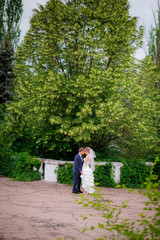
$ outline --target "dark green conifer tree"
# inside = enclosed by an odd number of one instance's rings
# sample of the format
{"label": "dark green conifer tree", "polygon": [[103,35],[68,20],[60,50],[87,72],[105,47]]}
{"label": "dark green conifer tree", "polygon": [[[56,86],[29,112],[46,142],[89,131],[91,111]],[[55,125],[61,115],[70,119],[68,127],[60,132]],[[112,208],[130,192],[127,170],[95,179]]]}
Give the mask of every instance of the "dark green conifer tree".
{"label": "dark green conifer tree", "polygon": [[14,52],[17,44],[19,40],[20,32],[19,26],[22,13],[22,0],[0,0],[0,104],[4,104],[12,99],[13,93],[13,84],[15,77],[13,72],[14,58]]}
{"label": "dark green conifer tree", "polygon": [[13,91],[13,84],[15,77],[13,71],[14,55],[13,51],[9,37],[9,35],[7,35],[3,46],[1,47],[0,52],[0,104],[4,104],[12,99]]}

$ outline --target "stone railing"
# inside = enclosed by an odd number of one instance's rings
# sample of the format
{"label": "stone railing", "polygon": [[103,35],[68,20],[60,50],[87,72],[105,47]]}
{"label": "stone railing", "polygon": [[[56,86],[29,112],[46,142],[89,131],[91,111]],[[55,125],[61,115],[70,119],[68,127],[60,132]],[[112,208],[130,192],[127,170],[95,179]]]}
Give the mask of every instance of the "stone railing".
{"label": "stone railing", "polygon": [[[74,164],[74,161],[66,161],[54,160],[41,158],[37,158],[41,161],[41,166],[39,170],[41,173],[43,179],[44,177],[44,181],[49,182],[57,182],[57,174],[55,170],[59,170],[58,169],[60,165],[64,165],[65,163],[69,163]],[[118,183],[120,180],[120,169],[123,165],[123,163],[119,162],[111,162],[113,167],[114,177],[115,182]],[[96,165],[104,165],[108,162],[95,162]],[[152,165],[154,163],[149,162],[145,163],[148,165]]]}

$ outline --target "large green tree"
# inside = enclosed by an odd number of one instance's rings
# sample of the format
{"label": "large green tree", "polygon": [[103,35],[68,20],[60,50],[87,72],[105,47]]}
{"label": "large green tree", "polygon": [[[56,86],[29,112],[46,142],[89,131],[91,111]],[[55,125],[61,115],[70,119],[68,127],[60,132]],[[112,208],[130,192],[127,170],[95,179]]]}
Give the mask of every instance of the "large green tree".
{"label": "large green tree", "polygon": [[158,9],[156,13],[153,13],[154,15],[155,22],[155,26],[152,26],[149,33],[149,40],[148,45],[149,55],[151,55],[153,59],[156,63],[160,71],[160,1],[158,0]]}
{"label": "large green tree", "polygon": [[9,37],[9,35],[7,35],[3,46],[1,47],[0,52],[0,104],[4,104],[3,105],[7,102],[12,100],[13,94],[13,89],[14,81],[15,77],[13,71],[14,55],[13,50]]}
{"label": "large green tree", "polygon": [[119,1],[111,0],[94,1],[90,0],[76,0],[68,1],[64,4],[62,1],[54,0],[47,3],[46,7],[39,6],[39,10],[35,10],[35,14],[31,20],[31,26],[23,44],[19,53],[19,57],[22,51],[24,55],[19,59],[21,64],[21,71],[29,70],[35,71],[40,67],[43,71],[54,70],[58,73],[62,73],[66,78],[71,79],[80,74],[88,76],[92,68],[106,70],[111,66],[116,66],[120,61],[133,53],[135,49],[135,45],[138,41],[142,31],[138,31],[136,27],[137,19],[135,18],[131,18],[129,14],[129,5],[127,0],[123,0]]}
{"label": "large green tree", "polygon": [[[158,0],[158,9],[156,13],[154,13],[153,12],[155,21],[155,25],[154,27],[152,26],[149,33],[149,38],[148,47],[149,53],[148,55],[152,57],[152,59],[155,63],[157,67],[157,72],[160,72],[160,1]],[[160,76],[156,79],[154,87],[154,93],[156,90],[157,94],[156,93],[157,99],[156,98],[157,103],[157,116],[158,122],[157,127],[158,131],[158,135],[160,139],[160,110],[159,103],[160,85]]]}
{"label": "large green tree", "polygon": [[22,4],[22,0],[1,0],[0,3],[0,47],[3,46],[3,45],[5,41],[6,35],[9,35],[9,38],[13,47],[15,47],[17,44],[20,33],[19,26],[22,14],[22,9],[23,11]]}
{"label": "large green tree", "polygon": [[15,77],[14,72],[13,74],[14,54],[15,48],[19,40],[19,35],[20,33],[19,26],[22,13],[22,0],[1,0],[0,3],[0,104],[4,104],[12,99],[13,91],[13,84]]}
{"label": "large green tree", "polygon": [[129,5],[127,0],[73,0],[64,2],[56,0],[50,0],[45,7],[39,5],[39,10],[35,10],[30,29],[21,45],[17,51],[16,72],[17,77],[16,88],[16,96],[14,101],[8,108],[8,121],[7,130],[15,143],[24,140],[24,142],[37,147],[39,153],[53,152],[53,157],[65,156],[61,152],[65,153],[71,151],[79,145],[87,144],[93,147],[97,151],[106,153],[107,149],[113,145],[128,154],[132,153],[135,157],[137,152],[141,156],[146,152],[148,145],[151,144],[151,150],[156,140],[153,119],[149,116],[154,113],[154,104],[151,108],[152,101],[145,92],[145,87],[139,83],[138,66],[135,62],[133,55],[136,48],[141,44],[142,32],[142,28],[137,29],[137,18],[132,18],[129,14]]}

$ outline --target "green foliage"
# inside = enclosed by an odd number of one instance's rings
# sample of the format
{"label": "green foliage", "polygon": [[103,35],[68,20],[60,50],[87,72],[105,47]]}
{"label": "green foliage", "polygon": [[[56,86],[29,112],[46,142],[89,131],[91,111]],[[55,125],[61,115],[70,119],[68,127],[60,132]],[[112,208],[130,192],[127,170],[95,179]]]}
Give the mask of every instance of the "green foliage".
{"label": "green foliage", "polygon": [[15,47],[16,47],[19,40],[20,33],[19,28],[19,24],[21,19],[22,11],[22,0],[1,0],[0,3],[0,104],[6,104],[4,103],[9,102],[12,100],[13,92],[13,85],[15,78],[15,76],[13,72],[14,61],[15,59],[14,55]]}
{"label": "green foliage", "polygon": [[[1,175],[13,178],[14,180],[23,181],[30,181],[37,180],[41,179],[41,175],[38,169],[39,169],[41,164],[40,161],[30,156],[28,152],[24,152],[18,153],[14,152],[11,147],[8,143],[4,134],[4,130],[5,124],[4,120],[5,112],[5,108],[4,106],[0,104],[0,173]],[[34,167],[38,170],[34,170],[33,168]]]}
{"label": "green foliage", "polygon": [[153,15],[154,13],[155,27],[151,26],[149,34],[149,40],[148,45],[149,55],[153,57],[151,58],[155,61],[158,68],[160,71],[160,44],[159,46],[160,42],[160,2],[159,0],[157,1],[158,3],[158,10],[156,14],[154,12]]}
{"label": "green foliage", "polygon": [[[8,148],[9,149],[5,148],[6,149],[1,148],[0,151],[0,174],[12,178],[13,180],[22,181],[30,181],[39,180],[41,179],[41,175],[39,171],[40,165],[41,164],[39,160],[36,159],[31,157],[27,152],[17,153],[15,153]],[[38,170],[34,170],[33,168],[34,167]]]}
{"label": "green foliage", "polygon": [[[129,5],[127,0],[122,1],[118,0],[115,2],[111,0],[107,2],[104,0],[99,1],[83,0],[78,1],[74,0],[64,2],[55,0],[53,1],[49,0],[44,8],[41,4],[38,10],[34,10],[34,15],[31,20],[31,26],[19,51],[24,51],[24,55],[21,59],[21,64],[17,67],[21,68],[24,63],[28,69],[22,69],[27,73],[29,68],[30,69],[38,71],[39,67],[46,72],[49,69],[55,69],[55,72],[61,73],[68,79],[72,79],[83,73],[83,75],[88,76],[92,67],[94,66],[98,69],[106,69],[113,64],[117,64],[117,60],[121,60],[124,56],[131,55],[135,49],[135,45],[132,43],[139,44],[142,37],[142,29],[137,29],[137,18],[132,18],[129,14]],[[27,65],[26,59],[29,61]]]}
{"label": "green foliage", "polygon": [[8,168],[8,164],[10,160],[10,158],[13,152],[11,150],[9,146],[5,143],[5,139],[3,133],[4,122],[5,110],[4,105],[0,104],[0,173],[1,175],[3,170],[4,175],[7,175],[9,171]]}
{"label": "green foliage", "polygon": [[70,185],[74,184],[73,183],[73,164],[64,163],[66,164],[59,166],[59,168],[57,172],[57,181],[58,183],[62,183]]}
{"label": "green foliage", "polygon": [[1,139],[0,142],[0,174],[5,175],[3,176],[8,176],[10,172],[10,168],[12,163],[11,157],[13,154],[13,152],[8,145],[5,145],[2,141]]}
{"label": "green foliage", "polygon": [[[57,75],[52,72],[29,77],[28,83],[22,79],[17,86],[16,91],[19,98],[10,105],[8,105],[7,126],[7,130],[15,143],[16,139],[24,138],[27,143],[31,139],[37,150],[41,151],[41,147],[46,152],[52,152],[57,155],[56,158],[65,152],[66,155],[78,146],[89,145],[104,153],[111,152],[108,147],[112,143],[120,149],[119,153],[117,151],[116,155],[123,153],[129,156],[136,156],[141,157],[151,153],[157,150],[157,131],[155,118],[157,106],[150,96],[145,95],[144,81],[142,85],[137,83],[137,76],[130,73],[136,71],[128,67],[126,72],[126,65],[121,64],[116,70],[110,68],[110,70],[101,72],[92,71],[89,78],[80,75],[73,79],[68,80],[62,75]],[[132,81],[128,84],[129,79]],[[94,81],[96,83],[93,88]]]}
{"label": "green foliage", "polygon": [[101,162],[105,161],[110,162],[121,162],[121,159],[124,155],[124,153],[122,149],[120,149],[118,145],[110,144],[108,145],[107,146],[107,147],[102,148],[100,152],[96,152],[96,161],[101,161]]}
{"label": "green foliage", "polygon": [[13,71],[14,54],[13,51],[9,37],[9,35],[7,35],[4,42],[3,46],[0,49],[0,104],[4,104],[7,102],[12,100],[13,92],[13,83],[15,79],[15,77]]}
{"label": "green foliage", "polygon": [[157,175],[159,180],[160,180],[160,161],[158,161],[155,165],[153,172],[154,175]]}
{"label": "green foliage", "polygon": [[22,14],[22,0],[1,0],[0,5],[0,47],[2,46],[5,40],[6,35],[9,34],[9,39],[11,40],[11,44],[13,48],[17,45],[19,38],[20,35],[19,26]]}
{"label": "green foliage", "polygon": [[[112,165],[113,164],[109,163],[103,166],[96,166],[96,168],[94,174],[94,180],[97,185],[107,187],[115,187],[115,183],[113,177],[112,169]],[[64,165],[60,165],[59,169],[57,171],[57,179],[58,183],[62,183],[72,185],[73,183],[73,164],[71,164],[65,163]]]}
{"label": "green foliage", "polygon": [[[153,123],[155,107],[153,100],[145,92],[145,84],[139,84],[139,65],[135,61],[132,55],[141,42],[143,32],[142,28],[137,28],[137,19],[130,16],[129,11],[129,5],[127,0],[109,1],[104,0],[98,1],[77,1],[73,0],[64,2],[55,0],[47,3],[45,7],[40,5],[38,10],[34,11],[30,29],[26,35],[24,41],[17,50],[16,67],[15,72],[17,76],[14,102],[8,105],[7,124],[6,130],[11,137],[13,146],[23,139],[31,143],[31,153],[35,148],[40,156],[43,152],[44,156],[48,154],[59,159],[62,154],[64,159],[69,159],[72,152],[80,146],[88,145],[96,149],[103,158],[102,153],[108,157],[115,157],[124,154],[134,157],[137,153],[142,156],[146,154],[148,150],[155,151],[157,145],[156,128]],[[154,66],[147,75],[147,79],[154,78]]]}
{"label": "green foliage", "polygon": [[[159,0],[157,1],[158,7],[158,11],[155,13],[153,13],[155,22],[154,26],[151,26],[149,34],[148,50],[149,54],[148,54],[152,59],[155,63],[157,67],[157,72],[160,72],[160,2]],[[156,91],[155,94],[156,94],[157,108],[157,117],[156,115],[157,123],[157,134],[159,138],[159,142],[160,142],[160,124],[159,107],[159,95],[160,83],[160,79],[158,76],[155,80],[155,82],[154,87]],[[159,143],[157,144],[159,145]]]}
{"label": "green foliage", "polygon": [[160,179],[160,161],[156,161],[156,164],[155,161],[157,158],[160,159],[160,154],[156,155],[155,154],[150,156],[149,157],[146,161],[149,162],[153,162],[154,163],[153,174],[158,176],[159,181]]}
{"label": "green foliage", "polygon": [[1,103],[0,106],[0,125],[1,125],[3,120],[4,120],[5,113],[4,112],[4,107]]}
{"label": "green foliage", "polygon": [[146,179],[149,175],[150,171],[151,168],[143,162],[139,160],[131,160],[133,161],[129,161],[123,162],[123,166],[121,167],[120,182],[123,186],[123,183],[126,187],[133,188],[142,188],[144,187],[144,183]]}
{"label": "green foliage", "polygon": [[110,163],[108,163],[104,165],[96,166],[94,174],[94,180],[96,184],[97,182],[99,186],[108,187],[115,187],[115,183],[114,181],[112,169],[112,164]]}
{"label": "green foliage", "polygon": [[[15,153],[12,157],[11,170],[10,168],[11,172],[9,175],[10,178],[11,176],[14,180],[21,181],[29,181],[40,180],[41,178],[41,176],[39,170],[40,164],[41,164],[39,160],[32,158],[27,152],[23,152],[21,153]],[[33,168],[34,167],[38,170],[34,170]]]}
{"label": "green foliage", "polygon": [[[133,240],[137,239],[138,240],[146,240],[150,239],[159,240],[160,232],[160,222],[159,218],[160,214],[160,192],[156,189],[160,184],[160,180],[156,184],[152,182],[158,177],[152,173],[155,166],[159,161],[158,157],[154,163],[149,176],[146,183],[146,190],[142,192],[138,191],[149,199],[145,203],[146,207],[144,208],[142,213],[138,215],[142,218],[133,222],[129,219],[120,219],[120,215],[125,207],[127,209],[127,202],[122,202],[121,207],[114,207],[111,202],[106,202],[104,203],[102,194],[98,192],[101,190],[99,188],[93,195],[95,200],[87,199],[85,195],[81,195],[81,200],[75,200],[75,202],[82,204],[85,208],[86,203],[90,207],[98,210],[102,217],[105,218],[105,223],[98,222],[97,226],[92,226],[88,229],[83,229],[82,232],[92,230],[99,228],[103,229],[102,236],[96,240],[103,240],[108,239],[115,240],[120,239]],[[154,216],[148,216],[144,212],[149,210],[153,210],[155,212]],[[81,216],[84,220],[87,219],[84,215]],[[107,238],[108,232],[112,233]]]}

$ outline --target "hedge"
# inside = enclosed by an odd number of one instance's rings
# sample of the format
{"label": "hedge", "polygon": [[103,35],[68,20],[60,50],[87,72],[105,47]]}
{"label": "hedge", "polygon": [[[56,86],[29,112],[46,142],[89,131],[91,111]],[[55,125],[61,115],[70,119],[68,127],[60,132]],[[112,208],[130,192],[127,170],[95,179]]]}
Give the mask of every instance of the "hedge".
{"label": "hedge", "polygon": [[[113,187],[115,186],[114,177],[113,179],[112,164],[110,163],[105,164],[107,165],[97,166],[96,166],[94,174],[95,181],[96,185],[107,187]],[[65,165],[61,165],[57,171],[57,181],[58,183],[62,183],[70,185],[74,184],[73,183],[73,164],[67,163],[63,164]]]}

